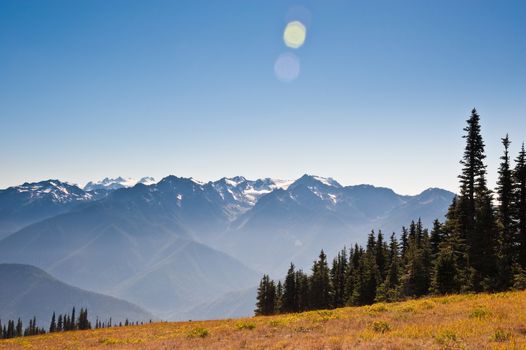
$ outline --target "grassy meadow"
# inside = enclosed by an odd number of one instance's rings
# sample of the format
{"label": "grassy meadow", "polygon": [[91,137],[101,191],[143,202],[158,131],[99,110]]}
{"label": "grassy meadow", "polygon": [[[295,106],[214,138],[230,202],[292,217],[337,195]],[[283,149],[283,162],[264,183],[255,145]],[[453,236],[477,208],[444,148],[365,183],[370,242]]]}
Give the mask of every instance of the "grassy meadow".
{"label": "grassy meadow", "polygon": [[0,349],[150,349],[154,350],[189,349],[306,349],[311,350],[338,349],[526,349],[526,291],[491,294],[461,295],[427,298],[396,303],[306,312],[295,314],[227,320],[157,323],[138,326],[58,333],[4,340],[0,340]]}

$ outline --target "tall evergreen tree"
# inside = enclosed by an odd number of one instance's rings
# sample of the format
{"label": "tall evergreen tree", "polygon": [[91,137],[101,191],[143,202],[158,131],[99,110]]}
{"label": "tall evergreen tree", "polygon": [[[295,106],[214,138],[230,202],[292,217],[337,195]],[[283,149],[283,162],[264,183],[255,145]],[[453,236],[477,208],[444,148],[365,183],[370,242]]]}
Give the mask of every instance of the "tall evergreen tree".
{"label": "tall evergreen tree", "polygon": [[298,293],[296,281],[297,277],[294,264],[291,263],[288,271],[284,281],[282,303],[281,308],[281,312],[286,313],[299,311],[298,300]]}
{"label": "tall evergreen tree", "polygon": [[277,284],[276,287],[275,306],[274,314],[275,313],[280,313],[282,309],[283,297],[283,286],[280,280]]}
{"label": "tall evergreen tree", "polygon": [[50,333],[55,332],[56,332],[57,328],[56,321],[56,317],[55,312],[53,312],[50,324],[49,331]]}
{"label": "tall evergreen tree", "polygon": [[434,258],[438,254],[439,248],[440,245],[443,239],[443,232],[442,225],[438,219],[435,219],[433,223],[433,227],[431,232],[430,241],[430,243],[431,253]]}
{"label": "tall evergreen tree", "polygon": [[69,326],[69,330],[75,330],[76,328],[75,308],[75,307],[72,308],[72,313],[70,319]]}
{"label": "tall evergreen tree", "polygon": [[409,246],[407,252],[406,262],[402,278],[403,290],[404,294],[408,296],[421,296],[427,292],[427,279],[423,256],[423,251],[418,246],[418,242],[415,235],[413,239],[409,242]]}
{"label": "tall evergreen tree", "polygon": [[407,227],[402,227],[401,240],[401,255],[402,261],[405,261],[407,249],[409,244],[408,241],[408,232],[406,228]]}
{"label": "tall evergreen tree", "polygon": [[309,279],[307,275],[301,270],[296,271],[296,277],[297,299],[297,305],[298,311],[305,311],[311,309],[310,304],[310,292]]}
{"label": "tall evergreen tree", "polygon": [[24,336],[23,335],[23,326],[22,322],[20,318],[19,317],[17,323],[16,328],[16,332],[15,336],[18,337]]}
{"label": "tall evergreen tree", "polygon": [[388,266],[386,276],[382,284],[378,289],[376,297],[376,301],[397,301],[400,297],[400,292],[399,288],[400,278],[401,265],[399,247],[398,243],[396,239],[395,233],[392,233],[390,240],[389,249]]}
{"label": "tall evergreen tree", "polygon": [[327,258],[323,250],[322,250],[317,261],[314,262],[312,269],[312,274],[310,280],[310,307],[314,309],[326,309],[332,307],[332,288],[330,278],[330,274],[327,262]]}
{"label": "tall evergreen tree", "polygon": [[513,172],[514,184],[513,210],[512,210],[514,221],[516,225],[516,240],[518,244],[518,260],[522,267],[522,268],[526,268],[526,153],[524,143],[523,143],[519,154],[516,160],[516,165]]}
{"label": "tall evergreen tree", "polygon": [[60,313],[58,318],[57,325],[57,329],[55,329],[59,332],[60,332],[64,330],[63,327],[63,319],[61,314]]}
{"label": "tall evergreen tree", "polygon": [[484,163],[485,155],[484,149],[485,145],[481,135],[480,118],[474,108],[471,115],[467,122],[468,126],[464,129],[465,133],[466,144],[463,158],[461,162],[463,168],[460,177],[460,190],[458,218],[460,237],[466,240],[468,251],[468,262],[474,273],[473,285],[476,291],[487,288],[487,280],[494,272],[495,263],[494,256],[494,221],[491,192],[487,189],[486,178],[486,167]]}
{"label": "tall evergreen tree", "polygon": [[381,282],[377,264],[376,262],[377,244],[374,231],[369,234],[365,253],[360,257],[358,267],[355,273],[355,277],[353,293],[351,297],[351,301],[353,305],[365,305],[375,303],[377,289]]}
{"label": "tall evergreen tree", "polygon": [[384,237],[380,229],[377,234],[376,245],[376,265],[378,269],[379,277],[380,283],[385,279],[387,266],[387,245],[384,241]]}
{"label": "tall evergreen tree", "polygon": [[499,174],[497,185],[497,191],[499,204],[498,209],[498,217],[499,231],[497,257],[497,289],[504,290],[508,289],[512,285],[513,279],[513,274],[512,267],[514,260],[514,241],[515,235],[512,209],[513,195],[513,184],[512,173],[510,165],[509,150],[510,141],[508,135],[501,140],[504,147],[504,152],[501,158],[502,161],[498,172]]}
{"label": "tall evergreen tree", "polygon": [[7,330],[5,339],[6,338],[14,338],[16,333],[15,332],[15,325],[13,320],[9,320]]}
{"label": "tall evergreen tree", "polygon": [[346,287],[347,267],[348,269],[347,249],[345,248],[338,253],[336,258],[334,258],[332,265],[330,274],[331,278],[331,283],[333,290],[333,307],[340,307],[344,306],[347,301]]}
{"label": "tall evergreen tree", "polygon": [[434,272],[432,284],[432,290],[438,294],[451,294],[459,291],[459,270],[456,264],[456,259],[452,245],[447,244],[440,248],[435,261]]}
{"label": "tall evergreen tree", "polygon": [[263,315],[270,315],[274,313],[276,308],[275,302],[276,294],[275,285],[273,281],[271,281],[268,275],[264,275],[261,281],[258,289],[256,309],[255,312],[256,316]]}

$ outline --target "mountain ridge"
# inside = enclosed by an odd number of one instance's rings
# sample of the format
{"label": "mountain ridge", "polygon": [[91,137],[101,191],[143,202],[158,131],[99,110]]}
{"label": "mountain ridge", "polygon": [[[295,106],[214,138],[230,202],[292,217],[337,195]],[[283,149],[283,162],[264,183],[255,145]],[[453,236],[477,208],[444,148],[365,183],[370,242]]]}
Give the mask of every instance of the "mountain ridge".
{"label": "mountain ridge", "polygon": [[132,303],[109,296],[84,290],[67,284],[35,266],[24,264],[8,264],[2,263],[0,269],[0,310],[3,320],[21,318],[25,324],[34,315],[41,326],[47,327],[52,314],[69,313],[73,307],[80,309],[81,307],[88,308],[90,320],[94,321],[97,317],[102,320],[107,320],[111,317],[114,322],[124,321],[126,319],[147,322],[156,317]]}
{"label": "mountain ridge", "polygon": [[[275,275],[283,275],[292,260],[300,268],[307,268],[322,247],[329,255],[344,246],[355,242],[362,243],[365,236],[372,228],[392,232],[420,217],[425,225],[430,225],[433,220],[444,216],[454,194],[444,190],[429,189],[416,196],[402,196],[390,189],[368,185],[343,186],[333,179],[306,174],[294,181],[266,179],[250,180],[240,176],[204,183],[191,178],[168,176],[153,184],[147,185],[140,183],[130,187],[102,191],[97,195],[75,187],[79,194],[90,195],[89,200],[73,201],[71,206],[62,203],[56,214],[31,222],[0,240],[0,262],[15,262],[35,265],[73,285],[127,299],[162,316],[173,317],[195,310],[205,317],[202,313],[229,307],[225,303],[235,299],[221,295],[255,287],[262,271]],[[188,285],[197,290],[204,285],[215,293],[189,292]],[[0,208],[5,198],[0,190]],[[213,278],[213,274],[224,277],[224,281]],[[233,305],[240,313],[243,308],[238,305]],[[159,300],[171,300],[164,306]],[[163,291],[170,291],[171,297]]]}

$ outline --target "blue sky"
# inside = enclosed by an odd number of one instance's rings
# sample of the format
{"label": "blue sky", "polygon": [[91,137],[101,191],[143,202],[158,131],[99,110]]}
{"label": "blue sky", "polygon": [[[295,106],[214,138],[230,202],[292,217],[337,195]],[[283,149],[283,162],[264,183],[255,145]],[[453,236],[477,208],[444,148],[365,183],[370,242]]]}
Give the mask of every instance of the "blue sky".
{"label": "blue sky", "polygon": [[[462,150],[462,129],[471,109],[476,106],[482,117],[491,183],[495,183],[501,137],[510,132],[513,157],[526,136],[526,1],[451,0],[431,1],[330,0],[294,1],[283,0],[175,1],[92,0],[85,1],[4,0],[0,2],[0,188],[28,181],[55,178],[81,184],[107,176],[160,177],[172,174],[206,180],[229,176],[296,178],[305,173],[330,176],[345,184],[369,183],[389,187],[400,193],[414,194],[430,186],[456,190]],[[298,50],[284,46],[283,30],[298,8],[308,11],[306,43]],[[298,78],[290,83],[278,80],[273,65],[280,54],[293,52],[301,66]]]}

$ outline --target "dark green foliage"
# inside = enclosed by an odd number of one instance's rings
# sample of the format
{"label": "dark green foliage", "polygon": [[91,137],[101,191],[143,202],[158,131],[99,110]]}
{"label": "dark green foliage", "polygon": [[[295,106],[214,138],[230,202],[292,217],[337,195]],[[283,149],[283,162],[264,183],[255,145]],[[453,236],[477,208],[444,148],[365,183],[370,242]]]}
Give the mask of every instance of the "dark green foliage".
{"label": "dark green foliage", "polygon": [[78,321],[77,324],[77,328],[80,330],[84,330],[91,329],[91,324],[88,319],[88,313],[87,309],[83,309],[81,308]]}
{"label": "dark green foliage", "polygon": [[297,312],[299,311],[298,301],[297,284],[297,275],[295,271],[295,266],[291,263],[290,267],[288,271],[283,285],[284,289],[283,291],[282,302],[280,311],[284,313]]}
{"label": "dark green foliage", "polygon": [[311,309],[324,309],[332,307],[332,289],[329,270],[327,262],[327,258],[325,254],[322,250],[317,261],[314,262],[310,279],[310,301],[309,305]]}
{"label": "dark green foliage", "polygon": [[348,250],[344,248],[333,260],[329,270],[324,252],[314,263],[311,276],[294,271],[294,264],[290,268],[284,283],[283,302],[280,312],[291,312],[350,305],[365,305],[380,301],[394,301],[412,297],[419,297],[430,293],[441,294],[517,289],[526,289],[526,152],[523,145],[513,170],[510,163],[509,152],[510,139],[506,136],[502,141],[504,148],[497,187],[498,206],[494,206],[492,193],[487,187],[484,143],[482,139],[479,116],[474,109],[464,130],[466,143],[463,157],[461,161],[460,192],[453,200],[443,223],[435,219],[431,232],[423,227],[421,220],[411,222],[408,229],[402,227],[399,244],[393,232],[388,245],[380,230],[376,236],[373,230],[369,235],[365,248],[356,245]]}
{"label": "dark green foliage", "polygon": [[310,297],[309,278],[302,270],[296,272],[297,297],[297,305],[298,311],[305,311],[311,309],[310,304]]}
{"label": "dark green foliage", "polygon": [[387,268],[387,272],[382,284],[378,287],[376,298],[377,301],[397,301],[400,297],[400,291],[399,284],[400,286],[401,262],[399,248],[399,246],[394,233],[391,235],[388,253]]}
{"label": "dark green foliage", "polygon": [[347,251],[345,247],[337,256],[333,261],[331,271],[331,283],[333,290],[333,303],[334,307],[343,307],[347,301],[346,286],[346,280],[348,264]]}
{"label": "dark green foliage", "polygon": [[460,237],[466,240],[469,265],[474,271],[473,286],[476,291],[490,288],[489,279],[495,272],[495,258],[494,249],[496,241],[495,228],[495,221],[492,204],[492,196],[486,185],[486,173],[484,143],[481,135],[480,118],[474,108],[471,115],[467,122],[468,126],[464,129],[466,144],[463,158],[461,162],[463,168],[460,177],[460,195],[458,199],[460,205],[457,212],[458,226]]}
{"label": "dark green foliage", "polygon": [[497,191],[499,203],[498,210],[498,226],[499,230],[497,252],[497,271],[496,288],[500,290],[505,290],[511,287],[513,283],[513,273],[512,268],[514,261],[514,225],[512,212],[513,190],[513,182],[512,173],[510,165],[509,150],[510,141],[507,134],[506,137],[501,140],[504,147],[504,153],[500,160],[502,160],[499,170],[499,176],[497,186]]}
{"label": "dark green foliage", "polygon": [[446,244],[439,252],[434,263],[434,273],[432,287],[433,291],[438,294],[450,294],[460,292],[459,283],[459,279],[460,279],[458,267],[456,263],[456,258],[454,250],[454,245],[450,244]]}
{"label": "dark green foliage", "polygon": [[271,281],[268,275],[264,275],[261,281],[258,289],[256,309],[255,312],[256,315],[271,315],[275,313],[276,309],[276,290],[275,286],[274,281]]}
{"label": "dark green foliage", "polygon": [[50,321],[49,333],[56,332],[57,330],[56,317],[55,312],[53,312],[51,322]]}
{"label": "dark green foliage", "polygon": [[435,257],[438,253],[440,245],[444,238],[443,229],[442,225],[438,219],[435,219],[431,233],[430,240],[430,247],[432,256]]}
{"label": "dark green foliage", "polygon": [[275,313],[277,313],[281,312],[282,308],[283,298],[283,287],[281,281],[278,281],[277,285],[276,286],[276,292],[275,309]]}
{"label": "dark green foliage", "polygon": [[[63,315],[59,314],[57,319],[54,311],[52,315],[48,333],[75,330],[87,330],[92,328],[91,323],[88,318],[88,310],[83,308],[80,311],[79,316],[76,320],[72,317],[75,315],[75,307],[70,315]],[[15,320],[8,320],[7,324],[2,326],[2,322],[0,319],[0,339],[4,339],[25,336],[30,336],[44,334],[46,333],[46,329],[37,326],[36,318],[34,317],[29,320],[29,325],[24,330],[22,320],[19,318],[15,325]],[[111,317],[108,322],[100,322],[97,317],[96,328],[103,328],[112,327]],[[126,320],[125,325],[138,325],[140,322],[133,322]]]}
{"label": "dark green foliage", "polygon": [[524,143],[523,144],[520,153],[516,160],[516,165],[513,174],[513,204],[512,213],[513,221],[516,226],[516,240],[518,244],[518,261],[523,268],[526,268],[526,153]]}
{"label": "dark green foliage", "polygon": [[23,335],[23,328],[22,321],[18,318],[15,335],[17,337],[19,337]]}

